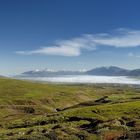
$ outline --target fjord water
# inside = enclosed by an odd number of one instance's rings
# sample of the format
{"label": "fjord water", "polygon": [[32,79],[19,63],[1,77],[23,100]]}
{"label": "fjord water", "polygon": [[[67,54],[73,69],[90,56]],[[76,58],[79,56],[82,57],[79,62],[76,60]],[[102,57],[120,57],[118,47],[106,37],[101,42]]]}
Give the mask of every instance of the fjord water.
{"label": "fjord water", "polygon": [[23,77],[19,79],[23,79],[37,81],[47,82],[56,83],[108,83],[129,84],[136,84],[140,85],[140,79],[134,77],[120,76],[98,76],[82,75],[69,75],[65,76],[61,75],[63,76],[49,77]]}

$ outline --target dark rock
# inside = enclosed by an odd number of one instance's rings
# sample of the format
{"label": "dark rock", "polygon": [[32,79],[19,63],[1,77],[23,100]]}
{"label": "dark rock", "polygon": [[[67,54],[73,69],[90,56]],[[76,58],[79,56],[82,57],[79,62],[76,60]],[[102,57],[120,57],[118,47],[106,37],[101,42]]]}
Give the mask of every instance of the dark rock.
{"label": "dark rock", "polygon": [[76,134],[77,137],[81,140],[86,140],[86,136],[81,134]]}
{"label": "dark rock", "polygon": [[50,132],[47,134],[44,135],[49,138],[51,140],[58,140],[57,137],[57,136],[56,132],[52,131],[54,132]]}
{"label": "dark rock", "polygon": [[52,129],[57,129],[62,127],[59,125],[54,126]]}
{"label": "dark rock", "polygon": [[106,103],[110,101],[106,99],[109,97],[107,96],[105,96],[97,100],[94,101],[100,103]]}
{"label": "dark rock", "polygon": [[44,125],[48,123],[46,121],[42,121],[38,123],[40,124],[38,125]]}
{"label": "dark rock", "polygon": [[35,112],[35,109],[32,107],[24,107],[24,113],[26,113],[31,114]]}
{"label": "dark rock", "polygon": [[67,120],[71,122],[74,121],[78,121],[82,120],[82,118],[76,117],[71,117]]}
{"label": "dark rock", "polygon": [[96,120],[88,124],[84,124],[79,127],[85,130],[90,133],[97,133],[97,128],[98,130],[97,126],[101,123],[102,123],[104,122],[100,120]]}
{"label": "dark rock", "polygon": [[47,130],[43,129],[42,132],[43,133],[47,133]]}
{"label": "dark rock", "polygon": [[6,135],[10,136],[13,136],[14,134],[11,132]]}
{"label": "dark rock", "polygon": [[57,112],[61,111],[61,109],[57,108],[56,109]]}
{"label": "dark rock", "polygon": [[33,129],[32,129],[28,131],[27,130],[26,135],[27,135],[31,134],[33,131]]}
{"label": "dark rock", "polygon": [[134,127],[136,122],[135,121],[131,121],[125,124],[130,127]]}

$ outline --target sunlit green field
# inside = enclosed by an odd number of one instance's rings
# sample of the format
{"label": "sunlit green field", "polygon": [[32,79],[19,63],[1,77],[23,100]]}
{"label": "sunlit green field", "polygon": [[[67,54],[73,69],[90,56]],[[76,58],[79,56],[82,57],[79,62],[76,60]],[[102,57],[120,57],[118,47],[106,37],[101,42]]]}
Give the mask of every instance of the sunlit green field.
{"label": "sunlit green field", "polygon": [[108,85],[67,85],[35,83],[31,82],[16,80],[9,79],[5,78],[0,78],[0,139],[14,140],[18,139],[31,140],[39,140],[37,139],[46,140],[97,140],[114,140],[131,139],[138,140],[140,137],[140,89],[135,87],[128,86]]}

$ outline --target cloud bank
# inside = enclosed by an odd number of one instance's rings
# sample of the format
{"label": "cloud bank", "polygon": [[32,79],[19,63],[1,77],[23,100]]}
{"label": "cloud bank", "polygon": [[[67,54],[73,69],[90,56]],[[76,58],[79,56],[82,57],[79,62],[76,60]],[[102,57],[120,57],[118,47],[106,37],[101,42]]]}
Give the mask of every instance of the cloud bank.
{"label": "cloud bank", "polygon": [[140,86],[140,82],[139,80],[135,78],[131,78],[122,76],[92,76],[87,75],[83,76],[69,76],[53,77],[46,77],[48,78],[44,77],[25,77],[20,79],[24,79],[38,81],[42,81],[56,83],[111,83],[126,84],[137,84],[137,85],[139,84]]}
{"label": "cloud bank", "polygon": [[79,37],[74,38],[67,40],[60,40],[53,43],[49,46],[45,46],[35,50],[19,51],[15,52],[18,54],[27,55],[37,54],[46,55],[52,55],[71,56],[77,56],[81,55],[83,50],[92,51],[90,50],[95,50],[99,47],[97,46],[108,46],[116,48],[125,48],[136,47],[140,46],[140,30],[133,30],[123,29],[119,29],[109,33],[93,34],[86,34]]}

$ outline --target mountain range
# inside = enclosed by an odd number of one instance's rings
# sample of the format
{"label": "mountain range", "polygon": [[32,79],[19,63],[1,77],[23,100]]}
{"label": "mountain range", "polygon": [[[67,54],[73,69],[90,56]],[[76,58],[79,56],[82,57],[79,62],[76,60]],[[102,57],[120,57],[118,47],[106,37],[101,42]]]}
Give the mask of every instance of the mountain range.
{"label": "mountain range", "polygon": [[32,77],[46,77],[53,76],[70,75],[88,75],[105,76],[140,76],[140,69],[138,69],[130,70],[114,66],[110,66],[108,67],[102,67],[96,68],[86,71],[76,71],[64,70],[60,70],[56,71],[48,69],[41,70],[37,70],[29,71],[23,73],[19,76]]}
{"label": "mountain range", "polygon": [[86,72],[88,75],[92,75],[105,76],[140,76],[140,69],[138,69],[130,70],[114,66],[109,66],[111,67],[102,67],[93,69]]}
{"label": "mountain range", "polygon": [[77,71],[63,70],[58,70],[58,71],[47,69],[41,70],[35,69],[37,70],[29,71],[22,73],[22,76],[26,76],[41,77],[53,76],[68,75],[81,75],[86,74],[85,71]]}
{"label": "mountain range", "polygon": [[90,75],[94,75],[109,76],[125,76],[129,75],[130,70],[125,69],[114,66],[109,66],[111,67],[102,67],[93,69],[86,72],[86,73]]}

